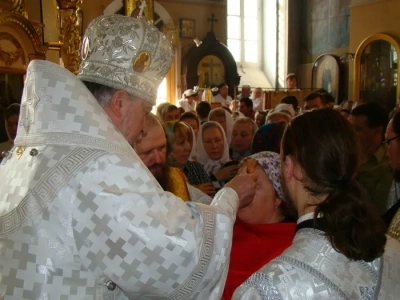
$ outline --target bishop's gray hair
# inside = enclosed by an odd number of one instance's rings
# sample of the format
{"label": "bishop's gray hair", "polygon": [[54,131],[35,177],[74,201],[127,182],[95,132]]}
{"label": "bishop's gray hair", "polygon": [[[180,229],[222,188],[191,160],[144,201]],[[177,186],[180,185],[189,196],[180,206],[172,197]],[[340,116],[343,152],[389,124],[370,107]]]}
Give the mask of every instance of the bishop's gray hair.
{"label": "bishop's gray hair", "polygon": [[86,81],[82,81],[88,89],[93,95],[97,101],[103,108],[110,103],[111,98],[112,96],[118,89],[113,88],[100,84]]}

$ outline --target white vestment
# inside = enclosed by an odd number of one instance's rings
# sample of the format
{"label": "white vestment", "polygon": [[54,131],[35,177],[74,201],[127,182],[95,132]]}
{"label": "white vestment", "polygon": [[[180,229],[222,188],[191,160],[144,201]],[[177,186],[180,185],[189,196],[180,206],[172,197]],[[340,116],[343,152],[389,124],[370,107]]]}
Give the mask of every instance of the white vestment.
{"label": "white vestment", "polygon": [[213,97],[212,102],[215,103],[222,103],[222,105],[230,104],[232,102],[232,98],[228,95],[227,95],[226,99],[224,98],[219,94],[217,94],[217,95]]}
{"label": "white vestment", "polygon": [[195,103],[197,102],[193,101],[191,105],[187,100],[188,99],[180,99],[178,102],[179,107],[181,107],[186,111],[184,112],[191,111],[195,111]]}
{"label": "white vestment", "polygon": [[225,282],[230,252],[232,229],[239,201],[236,192],[229,188],[221,190],[216,196],[210,206],[183,201],[172,194],[163,191],[155,179],[80,80],[65,69],[50,62],[35,60],[29,66],[22,100],[18,131],[14,148],[0,165],[0,270],[0,299],[219,299]]}
{"label": "white vestment", "polygon": [[253,102],[253,111],[257,112],[258,111],[262,111],[263,109],[263,99],[261,96],[260,98],[254,99]]}
{"label": "white vestment", "polygon": [[269,299],[273,300],[294,299],[344,299],[348,300],[391,299],[399,299],[400,291],[400,244],[388,236],[384,255],[371,262],[359,261],[352,261],[334,249],[322,231],[316,229],[306,228],[299,230],[296,234],[292,245],[279,256],[255,273],[236,290],[232,299],[251,300]]}

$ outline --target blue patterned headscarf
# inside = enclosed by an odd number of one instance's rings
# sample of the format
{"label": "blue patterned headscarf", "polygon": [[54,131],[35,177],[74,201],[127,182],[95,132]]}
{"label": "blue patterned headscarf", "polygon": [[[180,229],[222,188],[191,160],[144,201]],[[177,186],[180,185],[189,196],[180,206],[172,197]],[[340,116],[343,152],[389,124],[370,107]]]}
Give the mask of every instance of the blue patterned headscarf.
{"label": "blue patterned headscarf", "polygon": [[282,201],[286,201],[286,198],[282,188],[282,182],[280,172],[280,157],[278,153],[267,151],[263,151],[249,157],[255,159],[264,170],[268,177],[271,181],[274,188],[279,197]]}

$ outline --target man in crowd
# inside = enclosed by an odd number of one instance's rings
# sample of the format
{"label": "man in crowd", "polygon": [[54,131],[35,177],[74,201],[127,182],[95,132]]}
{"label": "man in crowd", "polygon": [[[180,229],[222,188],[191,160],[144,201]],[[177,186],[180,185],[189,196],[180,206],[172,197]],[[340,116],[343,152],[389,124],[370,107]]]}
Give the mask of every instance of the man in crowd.
{"label": "man in crowd", "polygon": [[[387,153],[393,173],[395,184],[398,184],[400,181],[400,113],[396,113],[389,123],[386,130],[384,143],[386,144],[387,148]],[[389,227],[387,233],[394,238],[400,242],[400,199],[396,198],[395,204],[385,213],[383,217],[386,224]],[[394,197],[399,196],[395,193]]]}
{"label": "man in crowd", "polygon": [[206,122],[208,121],[208,117],[211,110],[211,104],[205,101],[200,101],[196,107],[196,111],[198,118],[199,116],[200,123],[201,125]]}
{"label": "man in crowd", "polygon": [[295,74],[293,73],[289,73],[286,78],[286,85],[287,89],[292,90],[297,90],[297,78]]}
{"label": "man in crowd", "polygon": [[169,166],[168,159],[170,149],[170,145],[167,132],[157,117],[152,114],[148,114],[146,117],[146,134],[138,138],[134,144],[134,148],[139,157],[157,180],[165,191],[169,191],[185,201],[191,201],[201,203],[210,204],[212,199],[207,195],[203,193],[199,190],[187,183],[184,173],[180,169]]}
{"label": "man in crowd", "polygon": [[[256,176],[243,174],[236,177],[215,196],[210,206],[184,202],[172,194],[164,191],[131,147],[141,132],[146,133],[144,119],[155,103],[158,86],[168,71],[173,58],[171,45],[158,29],[143,20],[117,15],[98,17],[90,23],[83,39],[82,63],[77,77],[62,67],[46,61],[35,60],[29,64],[21,108],[21,116],[14,151],[4,159],[0,171],[3,183],[0,187],[0,299],[58,299],[67,298],[136,299],[153,298],[220,299],[229,260],[232,228],[237,208],[248,204],[254,194]],[[137,60],[145,53],[152,58],[147,65],[136,67]]]}
{"label": "man in crowd", "polygon": [[240,100],[239,101],[243,98],[250,98],[251,94],[251,89],[250,85],[244,84],[246,85],[242,85],[241,92],[241,93],[236,96],[236,100]]}
{"label": "man in crowd", "polygon": [[377,103],[370,102],[353,109],[350,114],[349,120],[352,124],[360,139],[362,147],[362,152],[361,163],[358,174],[358,180],[367,190],[371,200],[380,214],[384,214],[387,209],[387,202],[389,191],[393,178],[392,172],[386,152],[386,145],[381,145],[384,139],[384,135],[388,121],[388,113],[385,108]]}
{"label": "man in crowd", "polygon": [[251,98],[253,102],[253,111],[255,112],[263,110],[263,104],[262,89],[259,87],[258,87],[254,89],[252,94],[252,98]]}
{"label": "man in crowd", "polygon": [[162,113],[161,118],[162,116],[162,121],[165,123],[178,120],[179,119],[181,114],[178,107],[172,104],[168,104],[162,109]]}
{"label": "man in crowd", "polygon": [[325,106],[329,108],[333,108],[335,105],[335,99],[331,94],[324,92],[325,93],[321,93],[321,97]]}
{"label": "man in crowd", "polygon": [[232,99],[228,94],[229,89],[227,84],[225,83],[223,83],[218,86],[219,92],[216,96],[213,97],[213,101],[211,102],[217,103],[221,103],[221,105],[229,107],[229,106],[232,101]]}
{"label": "man in crowd", "polygon": [[250,119],[254,120],[255,113],[253,110],[253,101],[249,98],[242,98],[240,101],[239,111],[246,117],[250,118]]}
{"label": "man in crowd", "polygon": [[304,99],[304,110],[319,109],[325,107],[326,105],[323,100],[320,93],[313,92],[313,93],[308,94]]}
{"label": "man in crowd", "polygon": [[298,112],[298,101],[296,97],[296,96],[289,95],[284,97],[280,100],[281,105],[282,104],[288,104],[292,105],[294,112]]}

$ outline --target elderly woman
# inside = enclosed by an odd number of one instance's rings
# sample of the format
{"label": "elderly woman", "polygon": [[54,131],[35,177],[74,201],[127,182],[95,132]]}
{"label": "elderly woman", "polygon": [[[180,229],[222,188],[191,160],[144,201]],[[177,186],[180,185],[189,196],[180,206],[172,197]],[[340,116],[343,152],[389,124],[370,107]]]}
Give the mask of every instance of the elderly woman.
{"label": "elderly woman", "polygon": [[203,165],[195,161],[188,160],[193,152],[194,140],[195,142],[193,130],[187,123],[179,121],[169,125],[171,126],[172,131],[171,145],[172,151],[170,157],[173,165],[182,169],[189,183],[209,196],[213,196],[215,193],[215,189],[211,183],[211,179],[207,172],[204,169]]}
{"label": "elderly woman", "polygon": [[247,117],[243,117],[236,119],[233,126],[230,156],[233,161],[239,161],[251,154],[251,145],[253,137],[257,129],[257,126],[253,120]]}
{"label": "elderly woman", "polygon": [[[271,152],[263,152],[252,156],[258,163],[254,171],[259,177],[259,181],[257,190],[252,202],[247,206],[238,210],[236,222],[234,226],[231,255],[229,269],[226,283],[222,299],[231,299],[234,290],[248,278],[252,274],[272,259],[281,254],[285,249],[291,245],[295,232],[295,224],[294,219],[287,217],[290,215],[282,187],[280,173],[280,159],[278,154]],[[243,164],[238,173],[245,171],[246,164]]]}
{"label": "elderly woman", "polygon": [[212,180],[217,188],[223,185],[235,176],[238,168],[237,163],[231,162],[229,155],[229,146],[223,129],[219,123],[211,121],[202,124],[197,141],[197,149],[198,161],[203,165],[205,170],[209,173]]}
{"label": "elderly woman", "polygon": [[293,105],[287,104],[282,103],[277,105],[274,109],[269,111],[266,117],[266,123],[279,123],[279,122],[287,124],[295,116],[295,112],[292,106]]}

